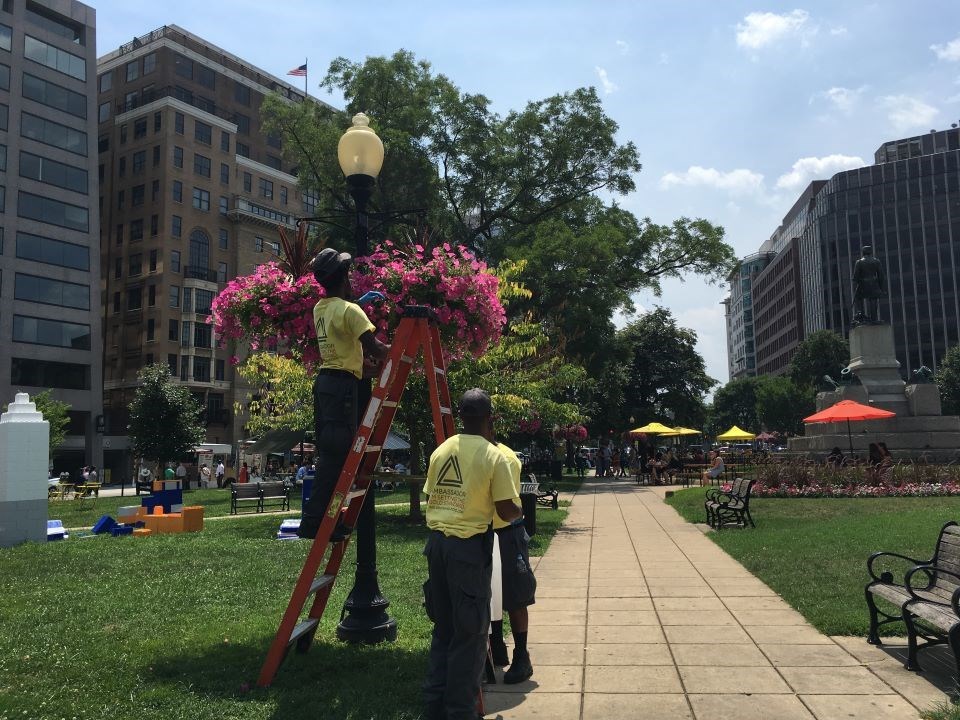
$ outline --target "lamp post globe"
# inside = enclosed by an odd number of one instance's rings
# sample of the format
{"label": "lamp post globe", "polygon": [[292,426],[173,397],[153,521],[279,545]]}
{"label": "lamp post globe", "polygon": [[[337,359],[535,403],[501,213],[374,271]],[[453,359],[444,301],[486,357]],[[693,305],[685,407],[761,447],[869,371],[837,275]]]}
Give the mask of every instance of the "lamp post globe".
{"label": "lamp post globe", "polygon": [[338,143],[337,154],[339,165],[346,178],[348,188],[356,207],[356,250],[358,256],[366,256],[368,252],[368,219],[366,208],[382,166],[384,158],[384,147],[382,141],[369,126],[369,118],[363,113],[356,113],[352,120],[352,125],[341,137]]}

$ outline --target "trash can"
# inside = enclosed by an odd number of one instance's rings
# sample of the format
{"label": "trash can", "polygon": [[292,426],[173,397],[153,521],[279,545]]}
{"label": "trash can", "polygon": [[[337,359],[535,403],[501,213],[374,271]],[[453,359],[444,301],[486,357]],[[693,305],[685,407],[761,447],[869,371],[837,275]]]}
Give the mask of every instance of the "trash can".
{"label": "trash can", "polygon": [[520,497],[525,529],[531,537],[536,534],[536,512],[538,492],[538,483],[534,482],[521,483]]}
{"label": "trash can", "polygon": [[563,460],[552,460],[551,463],[551,479],[558,482],[563,480]]}

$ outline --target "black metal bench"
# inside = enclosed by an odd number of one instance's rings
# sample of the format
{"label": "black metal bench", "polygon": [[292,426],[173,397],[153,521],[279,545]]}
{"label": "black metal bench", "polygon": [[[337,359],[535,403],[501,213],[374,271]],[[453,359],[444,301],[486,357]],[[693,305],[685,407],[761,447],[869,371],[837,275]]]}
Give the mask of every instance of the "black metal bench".
{"label": "black metal bench", "polygon": [[712,527],[719,530],[727,523],[733,522],[742,527],[749,521],[751,527],[756,527],[750,513],[749,504],[751,493],[755,480],[738,477],[733,480],[729,492],[715,487],[707,489],[704,504],[707,522]]}
{"label": "black metal bench", "polygon": [[[908,636],[908,656],[905,665],[908,670],[922,670],[916,658],[919,648],[949,642],[957,667],[957,677],[960,678],[960,554],[960,525],[952,520],[942,527],[931,560],[921,560],[890,552],[873,553],[866,563],[872,581],[865,586],[865,597],[870,615],[870,628],[867,640],[873,644],[882,644],[878,632],[880,625],[902,620],[906,625]],[[878,572],[878,563],[891,558],[911,566],[902,574],[902,582],[897,583],[893,570],[887,569]],[[876,606],[877,596],[897,607],[900,614],[887,613]],[[960,692],[960,683],[956,689]]]}
{"label": "black metal bench", "polygon": [[259,483],[260,493],[260,500],[259,511],[263,511],[268,502],[271,506],[279,505],[281,510],[285,511],[290,509],[290,486],[282,481],[276,481],[272,482],[265,482]]}
{"label": "black metal bench", "polygon": [[231,486],[231,514],[238,514],[240,511],[240,503],[253,503],[253,512],[262,512],[260,489],[258,483],[236,483]]}
{"label": "black metal bench", "polygon": [[[546,489],[542,489],[540,483],[536,474],[530,473],[528,476],[528,482],[521,485],[521,492],[523,492],[523,485],[527,485],[537,495],[536,502],[540,505],[551,508],[555,510],[559,508],[558,492],[552,484]],[[535,488],[531,487],[533,485],[537,486]]]}

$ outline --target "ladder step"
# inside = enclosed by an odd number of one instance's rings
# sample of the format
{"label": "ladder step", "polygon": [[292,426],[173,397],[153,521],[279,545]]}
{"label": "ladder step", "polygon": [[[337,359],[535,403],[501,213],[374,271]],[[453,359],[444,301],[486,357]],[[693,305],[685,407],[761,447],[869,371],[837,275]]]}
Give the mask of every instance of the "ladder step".
{"label": "ladder step", "polygon": [[296,643],[299,639],[316,628],[319,623],[319,619],[309,618],[300,622],[299,622],[292,632],[287,645]]}
{"label": "ladder step", "polygon": [[414,359],[414,357],[409,356],[405,355],[401,355],[401,356],[400,360],[405,363],[409,364],[413,363]]}
{"label": "ladder step", "polygon": [[443,369],[439,367],[435,367],[434,369],[435,373],[442,376],[446,376],[446,371]]}
{"label": "ladder step", "polygon": [[348,492],[345,499],[345,503],[349,503],[355,498],[364,496],[366,493],[366,489],[362,488],[358,488]]}
{"label": "ladder step", "polygon": [[314,594],[321,589],[327,586],[332,585],[336,577],[332,575],[322,575],[315,578],[308,591],[308,597]]}
{"label": "ladder step", "polygon": [[450,415],[452,414],[451,408],[447,407],[441,407],[440,410],[441,414]]}
{"label": "ladder step", "polygon": [[379,452],[382,448],[382,446],[378,445],[368,445],[365,450],[365,452]]}
{"label": "ladder step", "polygon": [[383,402],[383,406],[385,407],[389,407],[393,408],[398,406],[398,402],[394,401],[384,400]]}

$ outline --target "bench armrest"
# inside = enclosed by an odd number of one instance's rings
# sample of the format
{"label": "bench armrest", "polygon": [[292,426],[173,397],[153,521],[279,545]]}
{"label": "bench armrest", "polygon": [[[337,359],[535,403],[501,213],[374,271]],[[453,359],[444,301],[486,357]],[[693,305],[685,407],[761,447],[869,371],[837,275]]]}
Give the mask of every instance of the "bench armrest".
{"label": "bench armrest", "polygon": [[713,501],[717,500],[718,496],[723,494],[720,488],[712,487],[707,489],[705,497],[706,501]]}
{"label": "bench armrest", "polygon": [[[929,565],[931,561],[925,561],[890,552],[881,551],[872,554],[867,561],[867,566],[868,572],[873,580],[878,582],[893,583],[893,575],[889,570],[878,575],[874,568],[874,564],[880,557],[890,557],[899,559],[908,562],[912,567],[924,565]],[[903,583],[906,585],[906,578]]]}
{"label": "bench armrest", "polygon": [[918,572],[924,573],[927,578],[927,588],[932,584],[934,574],[943,574],[952,576],[960,584],[960,574],[945,569],[935,565],[927,564],[923,564],[910,569],[905,576],[905,586],[913,601],[917,601],[949,607],[952,603],[934,600],[928,597],[921,597],[917,595],[912,584],[912,578]]}

